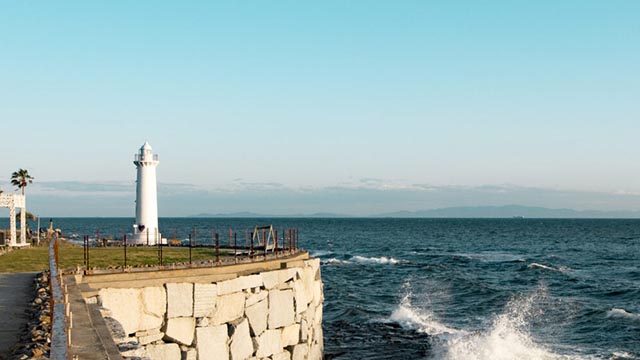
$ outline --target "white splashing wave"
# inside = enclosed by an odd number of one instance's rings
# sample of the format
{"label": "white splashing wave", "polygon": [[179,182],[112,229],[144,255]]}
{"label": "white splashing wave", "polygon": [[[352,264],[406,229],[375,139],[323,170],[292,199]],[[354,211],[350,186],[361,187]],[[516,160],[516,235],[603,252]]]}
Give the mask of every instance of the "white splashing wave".
{"label": "white splashing wave", "polygon": [[333,254],[333,251],[325,250],[312,250],[311,249],[310,254],[312,257],[320,257],[329,255]]}
{"label": "white splashing wave", "polygon": [[623,309],[615,308],[613,308],[607,312],[607,317],[612,317],[625,318],[640,321],[640,314],[637,314],[629,312]]}
{"label": "white splashing wave", "polygon": [[366,257],[355,255],[357,256],[353,256],[350,260],[351,260],[358,263],[369,264],[397,264],[403,261],[399,260],[392,257],[388,257],[384,256],[380,257]]}
{"label": "white splashing wave", "polygon": [[398,306],[392,313],[389,320],[397,323],[403,328],[417,331],[423,333],[433,335],[456,334],[461,333],[461,331],[451,328],[435,320],[433,314],[428,313],[411,305],[410,298],[411,294],[409,291],[403,298],[401,302]]}
{"label": "white splashing wave", "polygon": [[512,300],[506,307],[504,312],[495,316],[488,329],[480,331],[472,332],[450,328],[435,320],[433,315],[412,306],[409,300],[410,293],[406,295],[398,306],[393,312],[390,319],[403,327],[434,336],[433,349],[437,358],[452,360],[509,360],[513,359],[532,360],[557,360],[582,359],[581,357],[555,354],[545,346],[537,342],[528,331],[529,322],[541,313],[536,304],[547,295],[545,286],[541,286],[532,294]]}
{"label": "white splashing wave", "polygon": [[328,258],[330,259],[322,260],[321,259],[321,263],[324,264],[348,264],[352,263],[348,261],[335,258]]}
{"label": "white splashing wave", "polygon": [[560,266],[556,268],[554,267],[541,264],[535,262],[530,264],[526,267],[531,268],[538,268],[553,271],[565,272],[569,270],[570,270],[570,268],[565,266]]}

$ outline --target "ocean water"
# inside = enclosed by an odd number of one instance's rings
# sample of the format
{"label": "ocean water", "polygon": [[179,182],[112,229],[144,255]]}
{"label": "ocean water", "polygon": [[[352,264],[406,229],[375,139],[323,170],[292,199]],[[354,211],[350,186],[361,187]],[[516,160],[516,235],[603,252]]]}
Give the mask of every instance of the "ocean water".
{"label": "ocean water", "polygon": [[[640,220],[442,219],[224,219],[168,218],[159,220],[165,235],[183,237],[196,226],[203,241],[213,228],[222,233],[231,227],[241,233],[255,225],[274,224],[277,228],[299,227],[300,245],[321,259],[325,298],[323,323],[326,357],[336,359],[532,359],[640,359]],[[56,219],[55,225],[67,234],[118,234],[132,231],[132,219]]]}

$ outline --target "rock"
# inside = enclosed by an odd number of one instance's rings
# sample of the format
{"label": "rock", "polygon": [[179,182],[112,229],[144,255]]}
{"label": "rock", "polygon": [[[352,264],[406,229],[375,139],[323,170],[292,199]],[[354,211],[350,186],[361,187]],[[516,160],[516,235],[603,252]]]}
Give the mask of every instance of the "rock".
{"label": "rock", "polygon": [[312,267],[308,266],[304,268],[303,274],[303,278],[302,278],[305,290],[305,297],[308,301],[312,301],[314,292],[314,289],[315,271]]}
{"label": "rock", "polygon": [[303,319],[300,323],[300,340],[301,342],[305,342],[307,340],[308,336],[308,325],[307,321]]}
{"label": "rock", "polygon": [[140,299],[141,289],[121,288],[102,288],[99,292],[100,305],[111,312],[111,318],[119,322],[126,334],[130,334],[142,329],[140,327],[140,316],[142,312],[142,305]]}
{"label": "rock", "polygon": [[319,280],[315,280],[313,286],[313,303],[316,307],[317,306],[323,301],[322,282]]}
{"label": "rock", "polygon": [[307,300],[306,295],[305,287],[301,280],[294,283],[293,289],[294,291],[295,307],[295,311],[297,315],[307,310],[309,300]]}
{"label": "rock", "polygon": [[189,317],[193,315],[193,284],[189,283],[166,283],[167,299],[167,318],[180,317]]}
{"label": "rock", "polygon": [[249,325],[248,321],[244,318],[238,325],[234,327],[234,332],[231,338],[230,351],[230,356],[231,360],[243,360],[247,359],[253,355],[254,349],[252,340],[250,334],[249,329]]}
{"label": "rock", "polygon": [[280,343],[281,337],[281,331],[277,329],[273,329],[271,330],[267,330],[262,334],[254,339],[254,343],[256,350],[256,357],[261,358],[267,357],[277,353],[281,352],[283,348]]}
{"label": "rock", "polygon": [[235,320],[243,316],[244,312],[245,296],[242,292],[235,293],[221,296],[218,296],[216,308],[210,319],[210,322],[215,325],[221,324]]}
{"label": "rock", "polygon": [[168,339],[181,344],[188,346],[192,344],[194,336],[195,326],[195,318],[191,317],[182,317],[178,318],[171,318],[167,320],[165,335]]}
{"label": "rock", "polygon": [[196,283],[194,286],[194,317],[198,318],[208,316],[212,314],[215,309],[217,294],[217,288],[216,284],[200,284]]}
{"label": "rock", "polygon": [[275,354],[270,358],[273,360],[291,360],[291,354],[289,353],[290,352],[286,350],[282,352],[281,353]]}
{"label": "rock", "polygon": [[196,333],[197,351],[199,360],[229,360],[229,349],[227,344],[228,338],[227,324],[222,325],[197,328]]}
{"label": "rock", "polygon": [[146,350],[152,360],[181,360],[181,352],[179,346],[176,344],[161,344],[157,345],[147,345]]}
{"label": "rock", "polygon": [[291,280],[295,280],[296,278],[297,270],[294,268],[291,268],[287,269],[283,269],[278,271],[279,279],[279,284],[283,284],[290,281]]}
{"label": "rock", "polygon": [[164,287],[146,287],[141,290],[142,313],[140,315],[140,321],[139,328],[144,330],[149,329],[157,328],[161,327],[165,316],[166,308],[166,293]]}
{"label": "rock", "polygon": [[319,325],[321,322],[323,314],[323,307],[321,303],[316,309],[313,321],[314,326],[315,325]]}
{"label": "rock", "polygon": [[275,271],[270,271],[262,273],[263,279],[263,284],[265,288],[265,289],[270,290],[276,287],[279,283],[279,271],[281,270],[273,270]]}
{"label": "rock", "polygon": [[249,322],[252,332],[254,336],[259,336],[266,330],[267,326],[268,305],[268,301],[265,299],[245,309],[245,314]]}
{"label": "rock", "polygon": [[144,345],[152,343],[160,340],[164,337],[164,333],[159,332],[155,334],[150,334],[137,336],[138,342],[142,345]]}
{"label": "rock", "polygon": [[198,360],[197,357],[197,353],[196,349],[187,349],[182,351],[182,360]]}
{"label": "rock", "polygon": [[292,352],[291,360],[305,360],[307,356],[309,349],[307,345],[305,344],[294,345]]}
{"label": "rock", "polygon": [[248,295],[247,297],[245,306],[248,307],[253,305],[263,300],[268,297],[268,292],[264,291],[262,291],[257,293]]}
{"label": "rock", "polygon": [[257,274],[255,275],[241,276],[235,279],[218,282],[217,285],[218,289],[217,290],[219,295],[224,295],[239,292],[243,290],[262,286],[263,282],[262,274]]}
{"label": "rock", "polygon": [[293,290],[271,290],[269,293],[269,305],[268,328],[273,329],[290,325],[294,322],[294,315]]}
{"label": "rock", "polygon": [[301,328],[300,324],[293,324],[288,326],[287,326],[282,329],[281,340],[281,346],[285,347],[298,344],[300,337],[300,328]]}

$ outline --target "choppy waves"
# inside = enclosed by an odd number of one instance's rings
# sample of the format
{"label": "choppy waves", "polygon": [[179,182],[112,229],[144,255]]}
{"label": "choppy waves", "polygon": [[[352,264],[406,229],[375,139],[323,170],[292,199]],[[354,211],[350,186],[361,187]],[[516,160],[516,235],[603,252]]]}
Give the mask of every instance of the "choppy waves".
{"label": "choppy waves", "polygon": [[502,313],[495,315],[487,328],[475,331],[455,329],[444,324],[436,319],[432,313],[426,309],[411,304],[411,291],[407,292],[392,313],[389,320],[397,323],[404,328],[431,335],[433,344],[434,358],[454,360],[496,360],[519,359],[529,360],[574,359],[583,359],[578,356],[556,354],[547,346],[536,341],[528,329],[533,318],[541,315],[543,311],[538,306],[547,295],[547,289],[543,286],[539,286],[533,293],[517,297],[509,302]]}
{"label": "choppy waves", "polygon": [[569,269],[571,268],[565,266],[561,266],[555,267],[533,262],[527,266],[528,268],[532,269],[536,268],[545,270],[562,272],[566,272],[572,269]]}
{"label": "choppy waves", "polygon": [[376,265],[394,265],[408,262],[406,260],[398,259],[397,258],[384,256],[378,257],[373,256],[369,257],[358,255],[346,255],[342,258],[338,257],[325,258],[329,255],[333,255],[333,252],[312,252],[316,256],[321,258],[321,263],[324,265],[344,265],[353,264]]}

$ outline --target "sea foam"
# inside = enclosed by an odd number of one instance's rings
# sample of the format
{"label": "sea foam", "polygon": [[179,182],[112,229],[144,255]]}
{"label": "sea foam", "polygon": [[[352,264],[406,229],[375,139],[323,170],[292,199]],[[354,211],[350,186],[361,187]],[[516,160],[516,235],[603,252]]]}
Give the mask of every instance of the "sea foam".
{"label": "sea foam", "polygon": [[547,289],[543,286],[539,286],[533,293],[526,296],[517,297],[510,301],[503,312],[495,316],[487,329],[473,332],[451,328],[436,320],[432,313],[427,310],[411,305],[411,292],[407,293],[390,316],[390,320],[395,322],[404,328],[434,336],[433,347],[435,358],[454,360],[509,360],[513,359],[538,360],[581,359],[581,357],[555,354],[544,345],[537,342],[528,330],[531,320],[541,314],[539,304],[546,296]]}
{"label": "sea foam", "polygon": [[384,256],[380,257],[366,257],[355,255],[357,256],[353,256],[350,260],[358,263],[369,264],[397,264],[401,262],[401,260],[398,260],[392,257],[388,257]]}
{"label": "sea foam", "polygon": [[629,312],[623,309],[615,308],[613,308],[607,312],[607,317],[613,317],[624,318],[633,320],[640,321],[640,314],[637,314]]}

